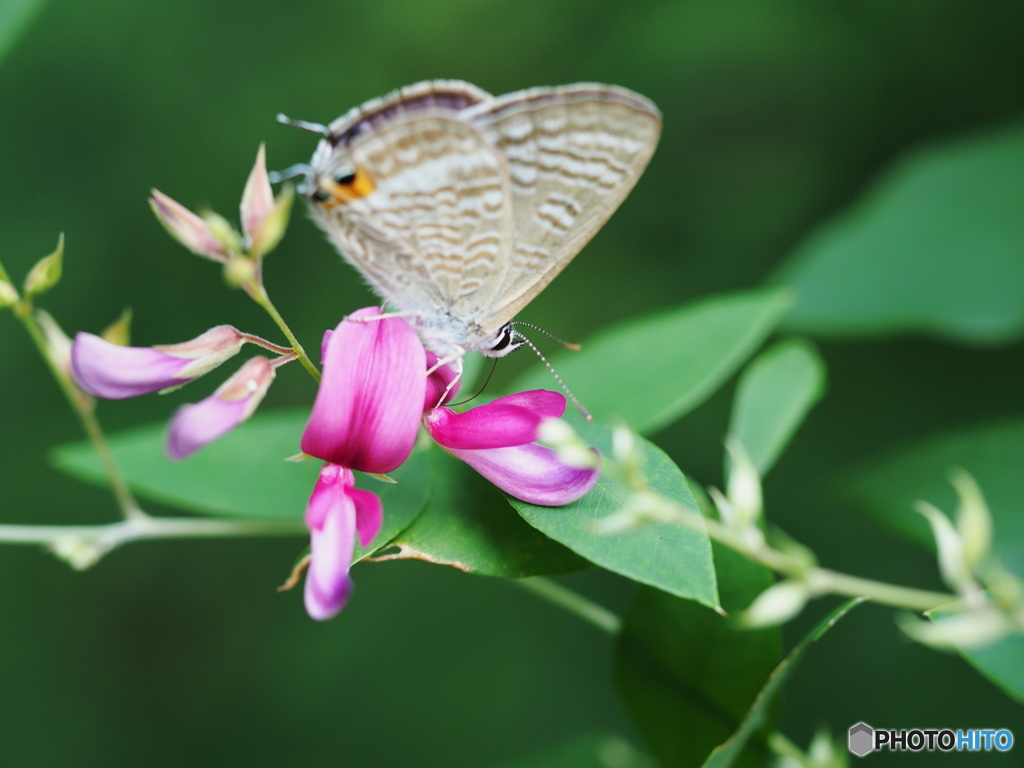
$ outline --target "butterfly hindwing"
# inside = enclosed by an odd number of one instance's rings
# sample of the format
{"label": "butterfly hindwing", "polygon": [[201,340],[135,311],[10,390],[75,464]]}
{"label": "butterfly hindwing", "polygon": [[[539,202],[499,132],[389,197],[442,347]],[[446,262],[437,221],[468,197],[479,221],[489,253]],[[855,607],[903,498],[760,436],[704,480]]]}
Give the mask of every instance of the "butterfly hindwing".
{"label": "butterfly hindwing", "polygon": [[631,190],[653,154],[660,130],[660,113],[647,99],[623,89],[600,85],[582,84],[555,88],[536,88],[495,98],[466,109],[461,115],[475,124],[504,155],[509,169],[515,220],[511,261],[497,293],[490,326],[496,329],[512,318],[567,265],[608,219]]}

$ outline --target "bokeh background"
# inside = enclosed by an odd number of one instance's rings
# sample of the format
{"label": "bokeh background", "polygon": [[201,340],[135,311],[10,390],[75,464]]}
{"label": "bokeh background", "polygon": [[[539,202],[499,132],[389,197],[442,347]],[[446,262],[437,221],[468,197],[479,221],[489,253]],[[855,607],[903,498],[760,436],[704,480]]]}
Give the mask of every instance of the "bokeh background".
{"label": "bokeh background", "polygon": [[[524,318],[573,340],[642,312],[764,282],[815,227],[852,202],[903,150],[1001,124],[1024,113],[1021,59],[1024,6],[1014,0],[774,0],[564,0],[308,2],[54,0],[41,4],[0,62],[0,250],[8,271],[20,276],[66,232],[65,281],[43,301],[68,330],[99,330],[130,304],[136,344],[172,343],[224,322],[273,338],[274,327],[242,294],[226,290],[216,267],[186,253],[163,233],[145,204],[154,186],[192,207],[208,205],[231,218],[259,142],[267,141],[269,165],[280,168],[309,158],[315,137],[275,124],[274,114],[327,122],[357,103],[418,79],[464,78],[496,94],[540,84],[597,81],[626,85],[652,98],[664,112],[665,133],[652,165],[622,209],[568,270],[532,304]],[[322,626],[307,619],[298,593],[276,594],[302,540],[136,543],[82,574],[28,546],[0,549],[0,765],[211,766],[240,765],[496,765],[581,733],[607,728],[636,737],[614,693],[610,640],[510,584],[415,562],[358,566],[358,596],[340,618]],[[837,469],[936,428],[1020,413],[1021,344],[980,349],[917,338],[821,341],[831,388],[768,482],[769,516],[838,569],[937,587],[932,558],[882,535],[827,496],[827,480]],[[786,692],[781,729],[800,744],[821,724],[840,734],[858,719],[894,727],[1014,727],[1020,710],[963,663],[902,641],[887,610],[866,607],[811,652]],[[45,464],[51,446],[80,438],[78,428],[25,336],[9,315],[0,315],[0,521],[24,523],[107,522],[116,514],[106,494],[58,474]],[[347,311],[370,302],[367,291],[302,215],[266,265],[267,284],[280,309],[310,346]],[[732,386],[656,439],[690,475],[717,484]],[[159,419],[216,386],[200,383],[199,389],[103,406],[100,414],[110,431]],[[617,610],[627,605],[632,587],[608,574],[582,572],[564,581]],[[313,384],[297,369],[282,372],[264,408],[310,403]],[[524,356],[502,362],[500,380],[535,362]],[[0,0],[0,20],[26,3]],[[791,642],[814,617],[814,612],[785,633]]]}

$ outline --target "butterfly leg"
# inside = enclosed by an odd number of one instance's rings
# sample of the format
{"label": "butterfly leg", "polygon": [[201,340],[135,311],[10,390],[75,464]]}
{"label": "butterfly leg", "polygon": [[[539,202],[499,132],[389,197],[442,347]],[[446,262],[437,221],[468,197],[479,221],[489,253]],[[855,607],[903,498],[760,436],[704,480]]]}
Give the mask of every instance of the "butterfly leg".
{"label": "butterfly leg", "polygon": [[455,371],[455,375],[447,385],[439,400],[435,407],[439,406],[445,402],[452,390],[459,382],[463,373],[463,366],[462,357],[466,352],[460,348],[458,352],[440,359],[432,366],[428,369],[426,375],[429,376],[443,366],[451,364]]}

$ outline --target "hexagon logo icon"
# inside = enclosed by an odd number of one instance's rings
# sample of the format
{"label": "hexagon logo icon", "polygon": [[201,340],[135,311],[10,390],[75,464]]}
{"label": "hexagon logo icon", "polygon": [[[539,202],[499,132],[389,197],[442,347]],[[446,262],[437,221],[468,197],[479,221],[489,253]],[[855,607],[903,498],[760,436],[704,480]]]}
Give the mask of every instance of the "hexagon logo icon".
{"label": "hexagon logo icon", "polygon": [[873,737],[874,729],[864,722],[860,722],[850,728],[848,734],[848,750],[859,757],[863,757],[873,751]]}

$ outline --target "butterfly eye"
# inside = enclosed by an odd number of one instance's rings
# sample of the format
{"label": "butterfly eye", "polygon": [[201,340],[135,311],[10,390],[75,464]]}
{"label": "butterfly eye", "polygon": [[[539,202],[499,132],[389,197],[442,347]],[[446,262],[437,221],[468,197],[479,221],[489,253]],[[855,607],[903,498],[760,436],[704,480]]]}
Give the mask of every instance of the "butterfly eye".
{"label": "butterfly eye", "polygon": [[330,197],[329,193],[322,189],[318,189],[312,193],[311,197],[314,201],[319,202],[326,202]]}
{"label": "butterfly eye", "polygon": [[353,184],[356,180],[358,174],[354,171],[344,171],[337,174],[334,178],[335,183],[342,186],[347,186]]}

